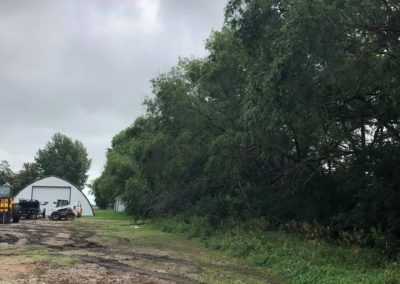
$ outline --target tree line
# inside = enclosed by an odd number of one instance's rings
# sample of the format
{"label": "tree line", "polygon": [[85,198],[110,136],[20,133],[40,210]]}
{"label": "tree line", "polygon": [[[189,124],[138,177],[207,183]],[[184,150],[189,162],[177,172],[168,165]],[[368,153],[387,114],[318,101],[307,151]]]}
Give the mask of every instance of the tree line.
{"label": "tree line", "polygon": [[88,157],[87,151],[81,141],[74,140],[67,136],[60,133],[55,133],[43,149],[39,149],[34,158],[34,162],[22,164],[22,169],[17,172],[13,172],[8,162],[3,160],[0,164],[0,185],[9,184],[12,190],[14,196],[27,185],[42,177],[49,176],[57,176],[66,179],[76,185],[82,190],[88,178],[87,173],[90,167],[91,161]]}
{"label": "tree line", "polygon": [[344,232],[358,232],[366,245],[374,241],[373,234],[380,231],[391,244],[397,245],[400,235],[400,81],[400,4],[395,0],[367,1],[326,0],[314,1],[230,0],[225,9],[225,23],[223,29],[212,33],[206,44],[208,55],[203,58],[182,59],[171,71],[152,80],[153,96],[145,101],[147,112],[130,126],[115,136],[107,153],[107,160],[103,173],[93,184],[97,205],[105,208],[118,199],[123,199],[130,214],[145,218],[181,215],[204,217],[215,227],[227,218],[239,221],[261,218],[272,226],[295,222],[320,225],[327,229],[330,237],[337,238]]}

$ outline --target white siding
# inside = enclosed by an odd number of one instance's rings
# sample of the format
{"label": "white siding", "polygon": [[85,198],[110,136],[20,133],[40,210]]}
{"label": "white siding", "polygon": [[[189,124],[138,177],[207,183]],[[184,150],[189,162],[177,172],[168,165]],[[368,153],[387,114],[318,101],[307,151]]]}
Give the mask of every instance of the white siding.
{"label": "white siding", "polygon": [[32,199],[37,199],[42,203],[46,201],[48,203],[45,207],[48,215],[55,206],[54,202],[55,202],[59,199],[69,200],[72,205],[76,204],[79,202],[81,202],[83,210],[83,216],[94,216],[93,211],[91,206],[85,195],[80,190],[70,183],[60,178],[54,177],[48,177],[37,181],[29,185],[22,190],[15,198]]}
{"label": "white siding", "polygon": [[117,200],[114,204],[114,210],[118,212],[124,212],[125,210],[125,206],[123,202],[119,200]]}
{"label": "white siding", "polygon": [[33,186],[32,189],[32,199],[40,200],[41,204],[45,203],[47,204],[45,205],[40,205],[43,207],[41,208],[46,208],[46,213],[49,215],[53,208],[54,210],[56,203],[57,205],[57,200],[61,199],[66,200],[70,200],[71,188],[72,187],[49,187],[37,186]]}

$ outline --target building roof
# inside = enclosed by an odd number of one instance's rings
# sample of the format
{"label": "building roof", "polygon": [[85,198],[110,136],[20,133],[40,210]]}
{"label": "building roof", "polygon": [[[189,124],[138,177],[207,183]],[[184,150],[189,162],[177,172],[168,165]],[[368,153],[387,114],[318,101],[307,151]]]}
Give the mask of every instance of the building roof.
{"label": "building roof", "polygon": [[95,214],[94,213],[93,207],[91,203],[87,197],[81,189],[76,185],[64,178],[58,176],[52,175],[50,176],[45,176],[37,179],[24,187],[21,191],[16,194],[17,195],[23,190],[29,187],[42,180],[51,178],[55,178],[63,181],[68,183],[77,189],[85,198],[89,204],[91,208],[94,217]]}

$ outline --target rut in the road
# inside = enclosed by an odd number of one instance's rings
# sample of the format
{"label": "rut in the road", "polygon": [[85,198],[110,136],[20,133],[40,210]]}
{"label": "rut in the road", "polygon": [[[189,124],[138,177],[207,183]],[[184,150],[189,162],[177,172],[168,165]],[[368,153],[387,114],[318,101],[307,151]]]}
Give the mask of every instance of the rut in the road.
{"label": "rut in the road", "polygon": [[81,259],[86,262],[96,264],[107,269],[111,271],[120,271],[129,273],[133,273],[148,276],[154,278],[163,280],[172,281],[175,283],[203,283],[192,279],[187,278],[180,275],[180,276],[169,273],[163,273],[155,271],[131,266],[112,259],[104,259],[100,257],[82,256]]}

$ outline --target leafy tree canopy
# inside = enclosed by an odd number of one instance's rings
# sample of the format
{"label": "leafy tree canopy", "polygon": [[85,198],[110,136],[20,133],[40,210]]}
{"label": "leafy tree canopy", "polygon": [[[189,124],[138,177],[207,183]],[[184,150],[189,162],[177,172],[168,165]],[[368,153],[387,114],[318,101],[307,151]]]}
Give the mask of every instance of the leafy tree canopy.
{"label": "leafy tree canopy", "polygon": [[11,185],[13,181],[14,177],[13,178],[13,173],[8,162],[3,160],[0,164],[0,185],[9,184]]}
{"label": "leafy tree canopy", "polygon": [[90,167],[91,161],[88,157],[87,151],[82,142],[70,138],[60,133],[56,133],[47,144],[44,148],[39,150],[35,156],[35,160],[41,176],[55,175],[66,179],[75,184],[81,189],[83,188],[88,177],[87,172]]}
{"label": "leafy tree canopy", "polygon": [[26,186],[41,177],[41,173],[39,168],[37,164],[35,163],[24,163],[21,170],[18,172],[14,174],[13,185],[12,183],[12,188],[15,193],[17,193],[21,190]]}
{"label": "leafy tree canopy", "polygon": [[[154,96],[146,101],[147,113],[125,130],[114,137],[103,173],[96,181],[94,193],[104,206],[112,204],[116,197],[124,199],[128,212],[136,216],[155,217],[180,214],[201,216],[215,226],[227,219],[245,221],[254,218],[264,218],[277,226],[293,221],[315,223],[325,226],[329,238],[339,238],[349,232],[358,232],[360,243],[374,245],[374,228],[378,228],[394,248],[400,243],[400,213],[398,203],[400,199],[400,33],[400,5],[396,0],[373,1],[348,1],[344,0],[316,1],[230,0],[225,10],[226,20],[222,31],[213,32],[206,44],[208,55],[203,59],[182,59],[171,71],[152,80]],[[387,250],[396,251],[388,244]]]}

